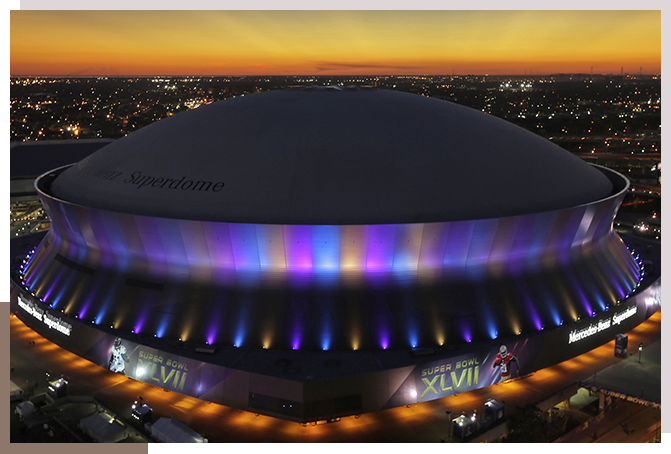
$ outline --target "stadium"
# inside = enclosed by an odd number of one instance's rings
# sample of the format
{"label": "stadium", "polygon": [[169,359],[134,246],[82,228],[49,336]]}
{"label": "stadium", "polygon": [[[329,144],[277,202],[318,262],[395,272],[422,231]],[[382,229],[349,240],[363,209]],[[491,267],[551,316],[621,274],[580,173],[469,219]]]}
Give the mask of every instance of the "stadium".
{"label": "stadium", "polygon": [[630,184],[620,173],[584,162],[550,142],[505,121],[453,103],[411,94],[363,88],[322,87],[272,91],[221,101],[162,120],[107,145],[77,163],[49,171],[35,180],[36,189],[53,224],[49,232],[31,236],[31,243],[12,242],[12,309],[28,326],[76,354],[133,379],[227,406],[301,422],[324,420],[441,398],[515,378],[583,353],[640,324],[660,308],[661,280],[645,274],[643,262],[613,230],[613,220]]}

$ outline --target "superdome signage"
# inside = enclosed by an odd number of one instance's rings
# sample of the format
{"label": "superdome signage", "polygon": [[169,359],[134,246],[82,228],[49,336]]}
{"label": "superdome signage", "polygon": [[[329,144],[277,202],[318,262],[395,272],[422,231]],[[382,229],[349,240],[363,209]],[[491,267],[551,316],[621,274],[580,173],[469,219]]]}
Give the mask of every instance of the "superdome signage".
{"label": "superdome signage", "polygon": [[211,181],[187,179],[186,175],[179,178],[169,178],[165,176],[155,176],[143,174],[141,171],[134,171],[124,179],[118,178],[124,176],[124,172],[104,166],[95,169],[86,158],[78,164],[78,168],[84,173],[104,180],[120,182],[133,185],[138,189],[145,187],[150,187],[164,189],[174,189],[199,191],[208,192],[219,192],[224,188],[225,183],[221,181]]}
{"label": "superdome signage", "polygon": [[179,179],[163,177],[159,177],[144,175],[139,171],[135,171],[131,175],[122,181],[125,183],[135,185],[137,189],[150,186],[154,188],[179,189],[186,190],[220,192],[226,183],[219,181],[215,182],[199,180],[190,180],[183,176]]}
{"label": "superdome signage", "polygon": [[600,332],[619,325],[624,320],[635,315],[637,312],[637,306],[635,305],[629,307],[625,310],[614,313],[612,317],[607,317],[590,324],[588,326],[575,330],[569,331],[568,343],[570,344],[587,338]]}
{"label": "superdome signage", "polygon": [[18,294],[18,306],[33,317],[40,321],[49,328],[68,336],[70,336],[72,331],[72,325],[66,322],[59,317],[55,316],[44,310],[34,303],[25,298],[22,294]]}

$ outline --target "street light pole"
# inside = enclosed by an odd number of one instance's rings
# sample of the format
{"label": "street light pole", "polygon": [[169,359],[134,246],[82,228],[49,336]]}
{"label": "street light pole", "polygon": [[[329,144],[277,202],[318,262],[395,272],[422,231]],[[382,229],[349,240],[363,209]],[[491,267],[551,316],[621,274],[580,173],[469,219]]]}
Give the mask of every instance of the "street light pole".
{"label": "street light pole", "polygon": [[641,363],[641,355],[643,348],[643,343],[641,343],[643,342],[639,343],[639,349],[638,347],[639,354],[639,358],[638,362]]}
{"label": "street light pole", "polygon": [[446,410],[446,412],[445,412],[448,418],[448,438],[450,438],[451,440],[453,433],[453,426],[451,416],[452,411],[450,410]]}

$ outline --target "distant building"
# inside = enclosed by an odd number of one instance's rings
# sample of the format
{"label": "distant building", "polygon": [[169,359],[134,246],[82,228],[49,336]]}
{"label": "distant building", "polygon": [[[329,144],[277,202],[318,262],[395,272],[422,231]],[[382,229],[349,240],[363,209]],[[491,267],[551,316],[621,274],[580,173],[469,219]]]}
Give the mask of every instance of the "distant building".
{"label": "distant building", "polygon": [[37,199],[37,193],[34,187],[35,179],[40,175],[58,167],[78,162],[104,146],[112,143],[113,139],[85,139],[81,140],[57,140],[18,142],[10,142],[10,201]]}

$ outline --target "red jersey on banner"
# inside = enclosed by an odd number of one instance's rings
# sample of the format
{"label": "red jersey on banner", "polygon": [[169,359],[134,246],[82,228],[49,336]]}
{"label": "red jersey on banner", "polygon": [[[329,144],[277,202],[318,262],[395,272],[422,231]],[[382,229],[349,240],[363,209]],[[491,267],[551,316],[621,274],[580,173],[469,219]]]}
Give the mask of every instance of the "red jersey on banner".
{"label": "red jersey on banner", "polygon": [[505,381],[511,378],[511,362],[516,362],[518,367],[518,375],[519,373],[519,364],[516,357],[511,353],[507,351],[507,346],[501,346],[499,353],[497,354],[494,362],[493,367],[501,367],[501,377],[499,383]]}

